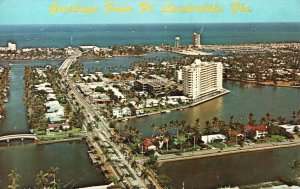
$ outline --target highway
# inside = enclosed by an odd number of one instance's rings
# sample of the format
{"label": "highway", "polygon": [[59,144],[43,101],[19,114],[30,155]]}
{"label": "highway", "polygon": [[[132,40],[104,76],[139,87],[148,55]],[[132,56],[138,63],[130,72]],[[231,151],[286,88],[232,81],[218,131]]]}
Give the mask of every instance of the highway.
{"label": "highway", "polygon": [[[95,146],[100,148],[96,150],[102,151],[101,144],[106,143],[113,149],[113,156],[117,157],[117,163],[109,163],[111,170],[115,176],[115,177],[119,179],[124,178],[123,179],[122,185],[129,185],[130,188],[147,188],[145,180],[141,179],[138,175],[139,175],[135,169],[131,167],[131,164],[127,160],[125,156],[121,151],[121,147],[111,141],[111,138],[114,137],[114,131],[110,128],[108,123],[102,115],[97,111],[93,110],[93,107],[87,101],[84,97],[77,89],[75,85],[72,80],[68,76],[68,71],[71,65],[76,62],[77,58],[83,54],[76,48],[75,54],[66,59],[62,64],[58,70],[61,76],[65,79],[66,83],[70,88],[69,94],[73,93],[76,100],[85,112],[86,118],[88,123],[92,123],[96,122],[96,117],[99,118],[97,123],[99,127],[93,127],[91,131],[87,131],[87,136],[92,139],[98,137],[100,141],[96,141],[97,144]],[[123,178],[120,172],[120,170],[124,170],[124,168],[130,172],[131,177],[127,176]],[[149,179],[155,184],[154,180],[150,177]],[[111,159],[111,157],[106,157],[106,159]],[[141,164],[137,167],[143,167]],[[157,184],[156,187],[160,188]],[[109,154],[106,156],[112,156]],[[122,167],[119,166],[122,165]]]}

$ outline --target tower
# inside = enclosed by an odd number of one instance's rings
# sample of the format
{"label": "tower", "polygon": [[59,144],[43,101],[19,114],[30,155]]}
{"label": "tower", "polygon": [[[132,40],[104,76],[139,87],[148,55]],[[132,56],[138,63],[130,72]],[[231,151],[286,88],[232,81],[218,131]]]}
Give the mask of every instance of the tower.
{"label": "tower", "polygon": [[177,47],[181,46],[180,45],[180,36],[179,38],[178,36],[174,38],[175,42],[174,46]]}
{"label": "tower", "polygon": [[193,33],[192,38],[192,43],[193,47],[200,47],[200,33]]}

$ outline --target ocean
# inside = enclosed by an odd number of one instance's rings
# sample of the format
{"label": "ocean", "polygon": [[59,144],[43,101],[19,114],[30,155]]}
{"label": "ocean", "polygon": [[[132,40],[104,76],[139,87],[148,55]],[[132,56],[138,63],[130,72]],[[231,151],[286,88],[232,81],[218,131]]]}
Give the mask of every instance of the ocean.
{"label": "ocean", "polygon": [[283,42],[300,42],[300,23],[235,23],[225,24],[220,24],[126,24],[96,25],[0,25],[0,46],[6,46],[7,42],[15,42],[19,48],[34,47],[50,47],[63,48],[68,46],[91,45],[95,45],[101,47],[105,47],[115,45],[129,45],[144,44],[159,45],[163,44],[174,45],[174,36],[179,36],[181,45],[191,44],[192,38],[192,33],[201,31],[201,44],[233,44],[256,43]]}

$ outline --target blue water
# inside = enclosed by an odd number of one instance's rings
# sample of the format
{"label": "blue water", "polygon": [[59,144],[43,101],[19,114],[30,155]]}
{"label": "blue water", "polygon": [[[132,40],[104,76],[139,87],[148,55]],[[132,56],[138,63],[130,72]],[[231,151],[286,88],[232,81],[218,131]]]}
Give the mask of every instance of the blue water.
{"label": "blue water", "polygon": [[201,44],[230,44],[253,43],[283,42],[300,41],[300,23],[237,23],[235,24],[135,24],[93,25],[13,25],[15,26],[3,25],[0,26],[0,46],[5,45],[9,40],[17,43],[18,47],[56,47],[61,48],[70,45],[74,46],[83,45],[96,45],[102,47],[117,45],[150,44],[155,45],[167,44],[174,45],[174,36],[181,36],[181,45],[191,44],[192,32],[199,32],[203,25],[203,30],[201,34]]}
{"label": "blue water", "polygon": [[103,59],[97,60],[100,62],[95,62],[95,60],[87,60],[83,61],[84,68],[85,73],[93,72],[97,71],[101,71],[104,73],[115,72],[128,71],[132,63],[137,61],[152,60],[151,58],[154,58],[152,62],[157,64],[155,57],[160,62],[164,61],[164,58],[175,57],[180,57],[180,55],[168,52],[152,52],[150,53],[149,53],[144,56],[135,56],[131,57],[129,56],[119,57],[115,57],[111,59]]}

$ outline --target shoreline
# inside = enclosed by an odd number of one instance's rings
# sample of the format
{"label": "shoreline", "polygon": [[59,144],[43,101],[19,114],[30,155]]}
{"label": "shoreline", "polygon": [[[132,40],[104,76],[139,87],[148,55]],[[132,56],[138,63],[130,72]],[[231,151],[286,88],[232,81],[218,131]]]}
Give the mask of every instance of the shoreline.
{"label": "shoreline", "polygon": [[[117,123],[120,120],[120,121],[124,121],[124,119],[130,119],[141,118],[153,115],[162,114],[166,114],[171,112],[174,111],[181,111],[181,110],[193,107],[206,102],[219,97],[227,94],[231,92],[230,91],[226,89],[223,89],[225,90],[221,93],[209,98],[198,101],[188,105],[174,108],[168,109],[166,109],[159,111],[148,113],[143,114],[139,115],[124,117],[121,119],[118,119]],[[170,112],[166,112],[169,111],[171,111]]]}
{"label": "shoreline", "polygon": [[270,84],[272,83],[268,84],[266,81],[266,83],[253,81],[244,81],[236,79],[231,79],[227,78],[223,80],[227,81],[225,80],[230,81],[232,81],[244,83],[249,84],[254,84],[264,86],[274,87],[278,87],[293,88],[300,88],[300,86],[293,86],[281,84],[277,84],[275,85],[274,83]]}
{"label": "shoreline", "polygon": [[158,156],[158,160],[157,161],[160,167],[164,164],[166,163],[180,161],[190,160],[206,158],[222,156],[234,154],[245,153],[253,153],[261,151],[266,151],[275,149],[288,148],[299,146],[300,146],[300,142],[299,140],[296,142],[286,142],[283,144],[269,143],[261,144],[264,145],[269,144],[266,146],[246,146],[243,148],[229,147],[229,149],[226,148],[222,150],[218,149],[214,149],[206,151],[195,151],[195,153],[204,152],[201,154],[197,154],[193,155],[193,151],[187,152],[182,152],[186,154],[182,155],[168,154],[166,155],[173,155],[174,157],[163,159],[160,160],[159,158],[165,155]]}
{"label": "shoreline", "polygon": [[16,59],[8,60],[0,59],[0,62],[14,62],[12,63],[18,62],[22,63],[22,62],[37,61],[62,61],[66,60],[62,58],[58,59],[48,59],[42,58],[44,59]]}
{"label": "shoreline", "polygon": [[34,143],[39,145],[46,144],[60,143],[67,142],[78,142],[83,140],[83,137],[75,137],[77,138],[62,139],[57,140],[41,141],[34,142]]}

